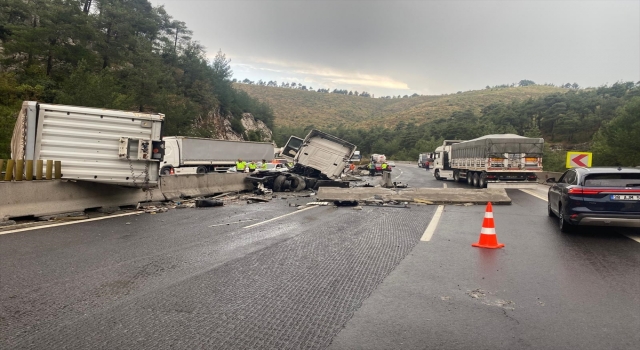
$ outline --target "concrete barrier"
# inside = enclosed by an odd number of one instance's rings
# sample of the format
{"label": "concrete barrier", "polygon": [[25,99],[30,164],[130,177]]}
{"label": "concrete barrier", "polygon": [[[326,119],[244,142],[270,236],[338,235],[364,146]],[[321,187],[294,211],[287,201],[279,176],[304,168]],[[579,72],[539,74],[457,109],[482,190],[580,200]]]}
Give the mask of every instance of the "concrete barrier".
{"label": "concrete barrier", "polygon": [[7,217],[11,218],[27,216],[46,216],[74,212],[80,212],[88,209],[137,205],[139,202],[173,200],[185,197],[205,196],[223,192],[251,190],[254,186],[244,178],[249,174],[214,173],[208,174],[169,176],[160,177],[160,188],[153,189],[148,193],[138,188],[126,187],[114,185],[79,181],[75,182],[62,180],[42,181],[0,182],[0,219]]}
{"label": "concrete barrier", "polygon": [[[54,180],[55,181],[0,182],[0,217],[44,216],[81,211],[92,208],[111,207],[134,205],[140,202],[149,200],[151,196],[140,189],[97,183]],[[151,191],[153,200],[164,200],[163,196],[157,188]]]}
{"label": "concrete barrier", "polygon": [[190,197],[205,196],[223,192],[253,190],[252,182],[246,181],[247,173],[212,173],[210,174],[197,174],[187,175],[165,176],[161,177],[160,182],[160,187],[164,197],[168,200],[173,200],[185,197]]}

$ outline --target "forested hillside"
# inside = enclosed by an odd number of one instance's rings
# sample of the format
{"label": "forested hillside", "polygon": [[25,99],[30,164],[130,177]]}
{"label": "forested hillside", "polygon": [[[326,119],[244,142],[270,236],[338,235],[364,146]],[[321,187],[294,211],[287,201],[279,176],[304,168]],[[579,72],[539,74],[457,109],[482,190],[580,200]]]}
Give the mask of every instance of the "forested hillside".
{"label": "forested hillside", "polygon": [[[476,112],[473,108],[454,112],[443,118],[421,124],[401,122],[390,128],[376,127],[353,127],[341,126],[322,129],[356,144],[364,154],[382,153],[393,159],[404,160],[415,160],[419,153],[432,151],[446,139],[466,140],[489,134],[502,133],[512,133],[534,137],[544,137],[548,148],[545,157],[545,165],[548,170],[563,170],[565,151],[569,149],[594,151],[594,165],[605,165],[640,166],[640,83],[626,82],[591,89],[573,90],[563,93],[556,93],[541,97],[506,103],[493,103]],[[300,126],[278,126],[275,131],[275,140],[281,145],[290,134],[301,136],[316,125],[299,123]],[[551,151],[550,146],[558,151]]]}
{"label": "forested hillside", "polygon": [[393,127],[400,123],[422,124],[426,122],[450,116],[452,112],[469,110],[479,114],[483,108],[496,103],[507,103],[535,98],[555,93],[564,93],[572,89],[549,86],[533,85],[514,87],[505,86],[438,96],[422,96],[416,95],[390,98],[378,98],[364,97],[356,92],[352,95],[339,93],[347,90],[337,90],[338,93],[330,93],[324,89],[314,91],[271,86],[237,83],[236,87],[247,92],[251,96],[271,105],[275,115],[275,121],[278,126],[314,125],[321,128],[352,127],[361,128],[376,127]]}
{"label": "forested hillside", "polygon": [[[232,128],[240,133],[244,131],[240,119],[242,112],[250,113],[273,128],[273,115],[268,105],[249,97],[245,92],[234,89],[230,80],[232,74],[227,57],[220,51],[212,63],[207,59],[205,48],[191,38],[192,33],[183,22],[174,19],[161,7],[154,7],[146,0],[1,0],[0,5],[0,158],[6,158],[16,113],[24,100],[105,108],[164,113],[166,117],[165,135],[175,134],[207,137],[213,134],[212,125],[205,120],[215,114],[231,117]],[[194,128],[196,122],[207,127]]]}

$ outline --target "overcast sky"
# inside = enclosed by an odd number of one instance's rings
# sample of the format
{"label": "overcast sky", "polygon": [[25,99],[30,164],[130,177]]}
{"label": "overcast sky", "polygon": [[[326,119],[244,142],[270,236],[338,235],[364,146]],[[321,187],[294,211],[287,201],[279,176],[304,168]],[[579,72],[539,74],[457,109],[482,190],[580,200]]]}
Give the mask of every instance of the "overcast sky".
{"label": "overcast sky", "polygon": [[212,58],[220,48],[230,59],[235,78],[242,79],[303,83],[308,87],[367,91],[376,95],[441,94],[470,90],[528,79],[540,84],[575,82],[584,87],[640,80],[640,1],[378,1],[290,1],[150,0],[153,5],[163,5],[173,18],[185,22]]}

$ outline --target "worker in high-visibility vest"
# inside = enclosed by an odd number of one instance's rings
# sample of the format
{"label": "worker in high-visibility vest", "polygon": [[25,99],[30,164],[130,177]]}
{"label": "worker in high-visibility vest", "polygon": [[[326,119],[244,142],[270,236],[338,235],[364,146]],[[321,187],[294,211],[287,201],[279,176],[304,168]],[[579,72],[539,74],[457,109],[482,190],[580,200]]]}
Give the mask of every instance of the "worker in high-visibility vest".
{"label": "worker in high-visibility vest", "polygon": [[246,162],[241,160],[242,159],[238,159],[238,160],[236,163],[236,171],[239,172],[244,172],[246,168],[247,164]]}
{"label": "worker in high-visibility vest", "polygon": [[289,162],[288,164],[287,162],[287,166],[290,168],[293,168],[294,167],[294,163],[293,162]]}
{"label": "worker in high-visibility vest", "polygon": [[265,159],[264,160],[263,158],[262,163],[260,167],[261,170],[267,170],[267,163]]}
{"label": "worker in high-visibility vest", "polygon": [[248,164],[249,172],[254,172],[257,168],[257,163],[256,165],[255,161],[252,161]]}
{"label": "worker in high-visibility vest", "polygon": [[381,168],[383,172],[388,170],[388,165],[386,162],[382,164],[381,167]]}
{"label": "worker in high-visibility vest", "polygon": [[375,171],[376,169],[375,164],[372,160],[369,164],[369,176],[375,176]]}

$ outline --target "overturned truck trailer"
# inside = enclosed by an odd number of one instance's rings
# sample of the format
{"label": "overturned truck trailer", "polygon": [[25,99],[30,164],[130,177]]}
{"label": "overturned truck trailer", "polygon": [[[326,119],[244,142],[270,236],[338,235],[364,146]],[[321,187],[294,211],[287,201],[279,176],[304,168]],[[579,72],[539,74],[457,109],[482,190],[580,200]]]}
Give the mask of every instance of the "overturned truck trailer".
{"label": "overturned truck trailer", "polygon": [[294,166],[287,172],[263,171],[248,177],[257,188],[267,187],[277,192],[286,191],[301,191],[305,189],[316,189],[323,186],[348,187],[349,183],[341,180],[341,175],[347,166],[356,149],[355,145],[329,134],[316,130],[311,130],[307,136],[303,139],[292,136],[283,148],[282,154],[293,158]]}

